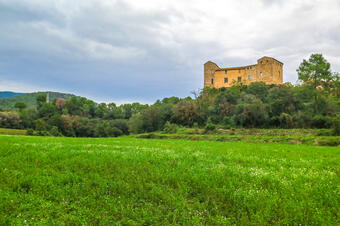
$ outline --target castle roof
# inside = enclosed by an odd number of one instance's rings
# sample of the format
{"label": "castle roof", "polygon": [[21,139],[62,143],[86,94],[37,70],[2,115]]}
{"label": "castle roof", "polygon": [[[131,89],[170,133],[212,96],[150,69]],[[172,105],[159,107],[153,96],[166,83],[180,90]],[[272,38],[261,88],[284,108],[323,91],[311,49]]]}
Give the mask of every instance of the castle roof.
{"label": "castle roof", "polygon": [[244,69],[249,67],[256,66],[256,64],[252,64],[254,65],[241,66],[237,67],[233,67],[223,68],[217,69],[217,71],[228,70],[237,70]]}
{"label": "castle roof", "polygon": [[[250,65],[244,66],[234,67],[220,68],[215,71],[230,70],[239,70],[244,69],[258,65],[256,64],[252,64],[254,65]],[[257,60],[265,59],[263,58],[268,58],[276,61],[283,65],[283,63],[279,61],[272,57],[264,56],[259,59]],[[208,62],[210,62],[209,60]]]}
{"label": "castle roof", "polygon": [[283,66],[283,63],[276,59],[272,57],[264,56],[262,57],[258,60],[265,58],[269,58],[274,60],[282,64]]}

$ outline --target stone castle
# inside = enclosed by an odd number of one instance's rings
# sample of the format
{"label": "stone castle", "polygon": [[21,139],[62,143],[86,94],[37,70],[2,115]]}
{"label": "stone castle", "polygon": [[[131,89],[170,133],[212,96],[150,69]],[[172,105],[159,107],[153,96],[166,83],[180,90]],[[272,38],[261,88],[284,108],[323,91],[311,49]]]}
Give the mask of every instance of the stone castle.
{"label": "stone castle", "polygon": [[267,84],[282,84],[283,80],[283,63],[271,57],[266,57],[266,56],[257,60],[257,64],[239,67],[221,68],[213,62],[209,61],[204,64],[204,87],[213,87],[215,88],[230,87],[236,83],[241,83],[247,85],[253,82],[263,82]]}

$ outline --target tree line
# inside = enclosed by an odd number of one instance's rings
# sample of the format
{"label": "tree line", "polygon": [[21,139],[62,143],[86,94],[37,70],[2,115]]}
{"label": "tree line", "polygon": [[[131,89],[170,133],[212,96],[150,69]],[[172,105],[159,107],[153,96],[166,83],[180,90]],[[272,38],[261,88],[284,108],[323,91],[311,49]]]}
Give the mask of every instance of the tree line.
{"label": "tree line", "polygon": [[194,98],[189,97],[185,98],[171,97],[160,100],[151,105],[137,103],[125,104],[118,106],[114,103],[107,104],[103,103],[99,104],[85,98],[73,97],[69,100],[61,99],[55,99],[50,103],[46,102],[46,94],[40,94],[37,98],[37,107],[28,109],[24,103],[18,102],[15,106],[17,110],[13,112],[0,112],[0,126],[8,128],[27,129],[29,134],[80,137],[108,137],[125,135],[131,133],[140,133],[164,130],[169,132],[175,131],[177,126],[194,127],[203,127],[209,130],[217,128],[235,128],[239,127],[248,128],[334,128],[335,135],[340,133],[340,77],[338,73],[331,72],[330,65],[321,54],[312,54],[309,59],[302,62],[297,70],[298,76],[298,84],[294,86],[289,83],[278,85],[270,85],[260,82],[254,82],[249,85],[245,85],[241,83],[235,83],[234,87],[217,89],[213,88],[206,88],[198,92],[194,92]]}

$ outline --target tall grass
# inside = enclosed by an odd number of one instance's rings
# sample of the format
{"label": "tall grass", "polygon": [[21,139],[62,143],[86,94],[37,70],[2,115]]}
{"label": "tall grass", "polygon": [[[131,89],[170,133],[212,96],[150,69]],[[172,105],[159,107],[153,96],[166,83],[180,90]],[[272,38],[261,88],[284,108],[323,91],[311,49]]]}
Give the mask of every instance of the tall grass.
{"label": "tall grass", "polygon": [[26,135],[26,130],[14,129],[0,128],[0,134],[7,135]]}
{"label": "tall grass", "polygon": [[176,140],[151,140],[127,138],[98,139],[92,138],[65,138],[10,136],[0,136],[0,224],[88,224],[165,225],[169,224],[192,225],[227,225],[231,224],[280,225],[284,224],[295,225],[332,225],[339,224],[339,176],[340,148],[302,145],[270,144],[253,144],[238,142],[224,142]]}

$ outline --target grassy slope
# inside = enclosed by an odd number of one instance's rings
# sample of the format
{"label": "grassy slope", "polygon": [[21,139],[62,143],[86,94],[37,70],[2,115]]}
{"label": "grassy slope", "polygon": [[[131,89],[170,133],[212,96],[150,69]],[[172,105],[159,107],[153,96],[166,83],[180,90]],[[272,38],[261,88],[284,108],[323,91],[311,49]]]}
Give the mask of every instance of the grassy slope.
{"label": "grassy slope", "polygon": [[152,140],[125,138],[96,139],[92,138],[57,138],[14,136],[0,136],[0,224],[16,224],[31,223],[58,224],[62,223],[71,224],[106,224],[114,222],[124,224],[182,224],[193,225],[206,224],[210,225],[243,224],[281,224],[334,225],[339,223],[339,176],[340,148],[302,145],[268,144],[250,144],[238,142],[225,143],[221,142],[177,140]]}
{"label": "grassy slope", "polygon": [[[6,98],[0,99],[0,108],[8,109],[13,111],[15,103],[20,102],[25,102],[28,108],[35,107],[36,107],[36,99],[39,94],[44,93],[48,93],[46,92],[39,92],[35,93],[30,93],[12,97],[10,98]],[[54,92],[48,92],[50,96],[50,101],[53,101],[53,99],[58,98],[70,99],[70,98],[75,95],[62,93]]]}

